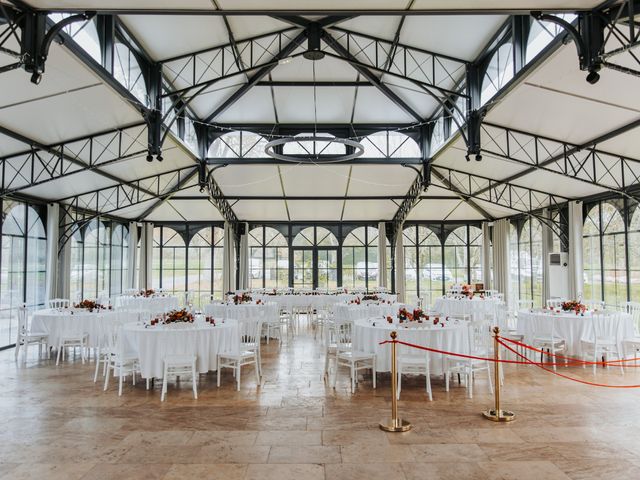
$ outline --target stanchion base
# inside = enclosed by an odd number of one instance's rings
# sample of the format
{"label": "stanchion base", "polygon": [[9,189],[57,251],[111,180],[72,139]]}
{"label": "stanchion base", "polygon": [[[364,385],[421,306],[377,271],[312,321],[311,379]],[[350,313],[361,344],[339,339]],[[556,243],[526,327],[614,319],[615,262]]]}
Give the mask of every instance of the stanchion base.
{"label": "stanchion base", "polygon": [[491,420],[495,422],[510,422],[515,420],[515,415],[513,412],[504,410],[498,410],[496,413],[496,410],[489,410],[482,413],[485,418]]}
{"label": "stanchion base", "polygon": [[388,418],[381,421],[379,425],[380,429],[390,432],[404,432],[409,431],[412,427],[411,423],[405,420],[398,418],[396,419]]}

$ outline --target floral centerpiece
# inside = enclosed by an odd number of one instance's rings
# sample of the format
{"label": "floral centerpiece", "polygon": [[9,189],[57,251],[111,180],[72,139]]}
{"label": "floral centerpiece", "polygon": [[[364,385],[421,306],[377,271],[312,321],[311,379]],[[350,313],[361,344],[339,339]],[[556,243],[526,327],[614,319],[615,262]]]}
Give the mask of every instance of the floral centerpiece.
{"label": "floral centerpiece", "polygon": [[173,310],[167,313],[163,323],[165,324],[186,323],[193,323],[194,319],[193,315],[185,309],[178,310]]}
{"label": "floral centerpiece", "polygon": [[575,300],[570,300],[572,301],[567,301],[562,303],[561,306],[562,310],[566,312],[573,311],[577,314],[578,314],[584,313],[587,309],[585,305]]}
{"label": "floral centerpiece", "polygon": [[153,289],[147,289],[145,290],[141,290],[138,294],[137,296],[142,297],[148,298],[153,296],[154,294],[155,296],[155,290]]}
{"label": "floral centerpiece", "polygon": [[364,295],[362,299],[364,301],[379,301],[379,297],[377,295],[373,294],[371,295]]}
{"label": "floral centerpiece", "polygon": [[93,312],[93,310],[106,309],[107,307],[97,303],[98,302],[91,300],[85,299],[77,303],[76,302],[73,306],[77,309],[86,309],[90,311],[88,312]]}
{"label": "floral centerpiece", "polygon": [[361,303],[360,297],[356,297],[355,299],[349,301],[350,304],[353,304],[360,305]]}
{"label": "floral centerpiece", "polygon": [[252,297],[247,293],[243,293],[240,295],[234,295],[233,298],[233,303],[237,305],[243,303],[247,303],[252,301]]}

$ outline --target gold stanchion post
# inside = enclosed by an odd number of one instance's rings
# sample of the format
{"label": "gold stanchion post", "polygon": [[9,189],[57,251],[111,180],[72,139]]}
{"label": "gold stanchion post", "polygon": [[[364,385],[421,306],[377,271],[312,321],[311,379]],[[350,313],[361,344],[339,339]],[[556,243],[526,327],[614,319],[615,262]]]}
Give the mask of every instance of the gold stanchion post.
{"label": "gold stanchion post", "polygon": [[500,409],[500,345],[498,341],[500,330],[497,326],[493,328],[494,338],[494,357],[495,361],[494,376],[495,401],[494,410],[483,411],[483,416],[487,419],[497,422],[509,422],[515,420],[515,414],[510,411]]}
{"label": "gold stanchion post", "polygon": [[405,432],[411,429],[411,423],[398,417],[397,396],[397,357],[395,340],[397,339],[397,331],[392,331],[390,335],[392,340],[391,347],[391,363],[392,401],[392,411],[391,418],[382,420],[379,425],[382,430],[390,432]]}

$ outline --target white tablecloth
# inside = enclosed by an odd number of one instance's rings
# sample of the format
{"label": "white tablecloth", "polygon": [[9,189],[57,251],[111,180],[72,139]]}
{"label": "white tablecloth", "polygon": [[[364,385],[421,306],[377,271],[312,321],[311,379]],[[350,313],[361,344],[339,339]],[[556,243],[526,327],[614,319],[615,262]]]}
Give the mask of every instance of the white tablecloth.
{"label": "white tablecloth", "polygon": [[118,326],[136,319],[128,317],[116,311],[98,310],[91,312],[81,309],[46,309],[37,311],[33,315],[31,327],[33,331],[43,331],[49,334],[49,345],[56,347],[61,336],[69,336],[80,335],[84,333],[88,334],[88,346],[93,347],[99,347],[108,334],[114,332]]}
{"label": "white tablecloth", "polygon": [[153,314],[163,313],[175,309],[179,308],[178,297],[168,295],[166,296],[153,296],[149,297],[139,296],[121,296],[116,298],[116,308],[125,308],[132,309]]}
{"label": "white tablecloth", "polygon": [[[452,321],[445,327],[425,325],[417,328],[405,328],[401,325],[394,325],[375,319],[376,327],[372,323],[372,319],[367,320],[355,320],[352,341],[355,350],[377,354],[376,367],[378,371],[387,372],[391,370],[391,344],[379,345],[381,341],[390,340],[390,333],[395,329],[398,333],[398,340],[450,352],[469,354],[469,337],[467,323],[462,321],[458,323]],[[443,354],[429,353],[431,364],[431,374],[444,374]],[[398,354],[417,355],[428,352],[399,345]]]}
{"label": "white tablecloth", "polygon": [[212,304],[206,305],[203,309],[204,315],[213,316],[215,320],[227,318],[239,320],[246,319],[259,319],[265,322],[274,322],[279,321],[279,310],[278,305],[274,302],[257,304],[253,303],[236,304]]}
{"label": "white tablecloth", "polygon": [[[539,311],[522,310],[518,312],[517,329],[518,333],[524,336],[525,343],[531,345],[536,334],[536,322],[554,322],[554,330],[556,335],[566,340],[567,344],[567,355],[580,357],[583,353],[582,339],[593,341],[593,335],[590,311],[583,315],[577,315],[573,312],[567,313],[556,313],[552,314]],[[621,343],[624,338],[634,337],[634,325],[631,315],[624,313],[619,313],[610,320],[617,323],[612,328],[617,341]]]}
{"label": "white tablecloth", "polygon": [[[361,300],[365,295],[347,294],[332,295],[328,294],[306,295],[299,294],[283,295],[252,295],[252,300],[255,301],[260,298],[262,302],[273,302],[277,303],[280,309],[290,310],[293,308],[298,308],[309,307],[315,309],[331,309],[337,303],[347,303],[359,297]],[[378,297],[386,301],[397,302],[397,295],[391,294],[377,294]]]}
{"label": "white tablecloth", "polygon": [[343,304],[335,304],[333,308],[334,316],[335,320],[339,322],[344,321],[353,321],[361,319],[375,318],[381,321],[383,317],[391,316],[395,320],[399,311],[404,305],[399,303],[391,304],[379,304],[371,303],[369,304],[363,303],[359,305],[355,304]]}
{"label": "white tablecloth", "polygon": [[466,298],[462,299],[441,297],[436,299],[433,309],[438,312],[451,317],[466,315],[470,315],[472,319],[479,321],[483,320],[488,314],[496,319],[496,308],[500,301],[492,298],[483,298],[475,297],[471,299]]}
{"label": "white tablecloth", "polygon": [[199,373],[217,370],[217,355],[223,352],[234,351],[239,346],[239,335],[236,321],[228,321],[224,323],[218,323],[214,326],[197,320],[196,323],[186,326],[169,326],[159,325],[146,327],[140,324],[128,324],[123,327],[123,334],[129,349],[137,353],[143,378],[161,378],[163,374],[163,358],[167,355],[177,355],[188,354],[197,356],[197,362],[196,367]]}

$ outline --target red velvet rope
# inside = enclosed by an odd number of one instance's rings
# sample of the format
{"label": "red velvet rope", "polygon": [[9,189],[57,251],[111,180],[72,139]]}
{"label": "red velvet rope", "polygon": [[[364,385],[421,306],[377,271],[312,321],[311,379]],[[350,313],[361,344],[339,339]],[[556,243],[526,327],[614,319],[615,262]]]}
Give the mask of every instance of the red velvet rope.
{"label": "red velvet rope", "polygon": [[497,340],[501,345],[521,358],[524,358],[529,364],[537,366],[543,370],[547,372],[555,375],[575,382],[592,386],[602,387],[609,388],[618,388],[625,389],[636,388],[640,388],[640,385],[610,385],[591,382],[584,380],[568,376],[546,368],[541,364],[530,360],[518,352],[514,349],[507,345],[498,338]]}

